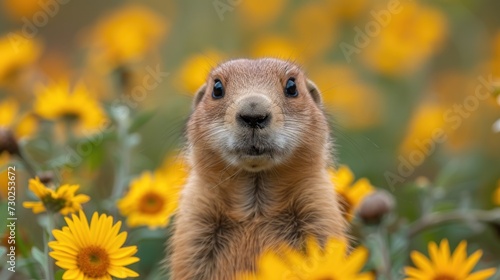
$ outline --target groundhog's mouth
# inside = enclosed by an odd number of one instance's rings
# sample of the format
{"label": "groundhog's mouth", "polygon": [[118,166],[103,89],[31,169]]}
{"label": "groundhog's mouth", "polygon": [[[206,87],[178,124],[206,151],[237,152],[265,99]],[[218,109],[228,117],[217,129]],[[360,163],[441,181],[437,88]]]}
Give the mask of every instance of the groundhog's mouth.
{"label": "groundhog's mouth", "polygon": [[234,152],[240,156],[247,157],[272,157],[277,151],[277,147],[273,138],[268,135],[261,132],[259,133],[252,131],[252,135],[246,134],[242,135],[236,138],[235,145],[233,146]]}
{"label": "groundhog's mouth", "polygon": [[270,153],[271,152],[267,149],[255,146],[253,146],[248,149],[247,149],[246,153],[249,155],[256,156],[262,155],[268,153]]}
{"label": "groundhog's mouth", "polygon": [[230,149],[223,151],[225,157],[230,164],[246,169],[246,170],[254,172],[270,168],[281,162],[290,151],[279,145],[275,139],[268,137],[238,137],[231,141]]}
{"label": "groundhog's mouth", "polygon": [[227,154],[229,162],[233,164],[243,168],[249,171],[255,172],[270,168],[275,165],[279,163],[283,158],[284,154],[281,150],[276,148],[269,145],[263,145],[247,144],[236,147],[228,154]]}
{"label": "groundhog's mouth", "polygon": [[248,156],[254,156],[271,155],[273,150],[265,147],[261,147],[252,145],[253,146],[251,146],[244,148],[237,149],[236,152],[241,155]]}

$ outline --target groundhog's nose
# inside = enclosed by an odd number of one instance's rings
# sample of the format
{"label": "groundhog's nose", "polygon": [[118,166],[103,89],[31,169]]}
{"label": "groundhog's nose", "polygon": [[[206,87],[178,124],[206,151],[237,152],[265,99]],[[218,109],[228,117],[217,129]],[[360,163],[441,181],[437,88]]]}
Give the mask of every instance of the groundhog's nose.
{"label": "groundhog's nose", "polygon": [[240,101],[241,106],[237,114],[237,122],[242,126],[253,128],[257,128],[262,129],[266,127],[270,123],[271,117],[270,106],[270,102],[266,98],[259,96],[249,96]]}

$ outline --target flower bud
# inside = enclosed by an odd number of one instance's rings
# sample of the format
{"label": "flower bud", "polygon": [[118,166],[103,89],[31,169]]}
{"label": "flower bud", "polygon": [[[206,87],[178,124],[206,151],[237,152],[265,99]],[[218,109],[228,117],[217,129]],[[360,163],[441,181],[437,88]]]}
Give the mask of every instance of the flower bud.
{"label": "flower bud", "polygon": [[3,127],[0,127],[0,154],[4,152],[5,151],[12,155],[19,155],[19,147],[17,141],[14,136],[11,130],[7,128]]}
{"label": "flower bud", "polygon": [[42,184],[46,185],[46,186],[53,182],[54,178],[54,173],[50,171],[43,171],[45,172],[40,172],[37,176]]}
{"label": "flower bud", "polygon": [[390,193],[385,190],[378,190],[366,197],[361,204],[359,208],[358,213],[359,217],[367,224],[376,224],[380,223],[381,219],[388,213],[392,211],[395,206],[395,202],[393,197]]}

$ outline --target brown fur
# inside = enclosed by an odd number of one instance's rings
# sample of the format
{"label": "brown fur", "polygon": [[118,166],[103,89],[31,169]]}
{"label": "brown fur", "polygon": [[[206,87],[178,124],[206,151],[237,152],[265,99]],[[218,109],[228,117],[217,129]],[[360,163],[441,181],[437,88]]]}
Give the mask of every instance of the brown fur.
{"label": "brown fur", "polygon": [[[338,206],[332,184],[327,173],[327,167],[331,164],[329,130],[325,116],[321,108],[321,98],[314,84],[307,80],[302,71],[292,63],[274,59],[238,60],[228,62],[217,67],[210,73],[207,83],[196,96],[192,115],[188,123],[187,137],[188,141],[187,153],[191,171],[182,195],[175,221],[175,231],[171,243],[170,267],[173,279],[232,279],[239,271],[255,271],[256,259],[263,250],[276,248],[283,243],[301,249],[306,236],[313,236],[322,241],[329,237],[344,238],[346,225]],[[280,131],[287,131],[289,147],[268,158],[251,161],[248,166],[229,159],[225,153],[228,146],[223,139],[231,135],[244,132],[234,121],[240,98],[260,91],[271,99],[272,122],[264,134],[274,136]],[[294,77],[300,96],[293,98],[285,97],[284,86],[289,77]],[[222,99],[215,100],[211,97],[214,79],[220,79],[225,86],[226,94]]]}

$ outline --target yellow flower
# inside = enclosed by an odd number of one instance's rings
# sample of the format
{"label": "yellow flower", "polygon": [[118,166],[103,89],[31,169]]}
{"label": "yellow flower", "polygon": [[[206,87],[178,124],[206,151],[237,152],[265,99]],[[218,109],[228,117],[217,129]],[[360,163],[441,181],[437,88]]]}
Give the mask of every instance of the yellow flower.
{"label": "yellow flower", "polygon": [[7,164],[10,160],[10,156],[8,152],[4,151],[3,153],[0,153],[0,167],[2,167]]}
{"label": "yellow flower", "polygon": [[7,99],[0,103],[0,126],[8,127],[11,126],[18,111],[18,105],[16,101],[12,99]]}
{"label": "yellow flower", "polygon": [[224,56],[220,53],[213,50],[209,50],[201,54],[192,56],[187,59],[181,67],[179,71],[181,84],[178,85],[181,89],[193,94],[206,82],[206,78],[211,69],[221,62]]}
{"label": "yellow flower", "polygon": [[152,11],[144,7],[137,5],[130,5],[122,8],[107,15],[101,20],[97,24],[93,32],[91,40],[94,43],[93,48],[96,60],[101,62],[101,65],[109,64],[114,67],[140,60],[149,52],[156,48],[167,31],[167,25],[164,19]]}
{"label": "yellow flower", "polygon": [[242,275],[240,279],[270,280],[281,279],[294,280],[298,279],[303,280],[338,279],[363,280],[370,280],[375,279],[372,273],[361,271],[368,257],[368,250],[360,246],[353,250],[348,254],[348,247],[345,242],[334,239],[329,240],[324,249],[313,239],[308,239],[306,246],[307,255],[287,248],[282,249],[279,253],[269,252],[264,253],[259,259],[257,266],[257,275]]}
{"label": "yellow flower", "polygon": [[27,67],[33,64],[38,58],[41,52],[41,47],[39,43],[33,40],[27,39],[18,34],[14,35],[13,34],[0,37],[0,86],[15,81],[19,74]]}
{"label": "yellow flower", "polygon": [[492,268],[471,273],[471,271],[479,260],[482,254],[481,250],[476,251],[468,258],[466,249],[467,245],[467,241],[462,241],[451,255],[448,240],[444,238],[438,247],[434,242],[429,243],[428,247],[430,260],[418,251],[411,252],[411,258],[416,267],[405,267],[406,280],[440,280],[444,279],[451,280],[483,280],[487,279],[495,273],[496,269]]}
{"label": "yellow flower", "polygon": [[94,279],[112,279],[112,277],[123,279],[129,277],[137,277],[139,276],[134,270],[124,267],[137,262],[139,258],[133,256],[137,251],[137,246],[122,247],[126,240],[127,236],[127,232],[123,232],[119,233],[121,225],[121,220],[113,225],[113,217],[101,213],[100,217],[96,211],[93,215],[90,224],[90,226],[83,211],[79,211],[79,217],[73,214],[71,219],[68,217],[65,218],[67,225],[60,230],[52,230],[55,240],[48,243],[48,246],[54,250],[48,254],[56,260],[56,265],[67,271],[63,275],[63,279],[81,280]]}
{"label": "yellow flower", "polygon": [[117,205],[122,215],[127,217],[127,225],[131,227],[146,226],[152,229],[159,227],[167,227],[171,216],[177,208],[180,189],[184,182],[186,177],[186,172],[183,164],[179,161],[172,161],[170,165],[164,170],[159,170],[153,174],[149,172],[145,172],[138,178],[132,181],[129,192],[122,199],[118,201]]}
{"label": "yellow flower", "polygon": [[300,54],[303,58],[304,61],[308,61],[321,55],[328,51],[334,43],[338,32],[335,17],[331,16],[328,6],[323,3],[315,2],[310,2],[295,10],[294,14],[291,16],[290,25],[290,30],[293,30],[293,37],[294,41],[293,45],[300,50]]}
{"label": "yellow flower", "polygon": [[56,83],[38,90],[34,106],[34,111],[43,118],[50,120],[57,120],[76,121],[78,125],[78,130],[94,131],[102,127],[106,121],[105,113],[98,101],[90,93],[82,83],[77,84],[71,93],[67,82]]}
{"label": "yellow flower", "polygon": [[365,0],[339,1],[335,0],[329,0],[328,3],[333,17],[349,20],[353,20],[357,18],[365,12],[371,1]]}
{"label": "yellow flower", "polygon": [[362,178],[354,182],[354,176],[351,170],[346,166],[342,165],[336,172],[332,169],[329,169],[330,177],[334,185],[335,190],[339,196],[339,202],[344,212],[345,217],[350,220],[354,217],[355,211],[361,203],[365,197],[372,193],[375,189],[371,184],[368,179]]}
{"label": "yellow flower", "polygon": [[403,157],[408,157],[412,152],[417,151],[421,152],[427,155],[426,147],[423,143],[431,141],[438,140],[436,132],[439,128],[443,132],[445,132],[444,111],[441,106],[432,102],[425,101],[418,107],[410,120],[406,134],[399,149],[400,153]]}
{"label": "yellow flower", "polygon": [[[257,273],[254,274],[249,272],[245,273],[242,273],[235,278],[238,280],[284,280],[291,279],[295,280],[298,278],[294,278],[294,274],[291,268],[281,256],[273,252],[266,252],[260,256],[257,265]],[[281,249],[288,258],[300,258],[300,254],[295,251],[288,249]]]}
{"label": "yellow flower", "polygon": [[[489,115],[494,115],[498,110],[493,98],[484,100],[479,110],[473,109],[475,113],[468,115],[467,110],[465,114],[454,105],[457,104],[463,104],[465,100],[470,100],[471,97],[476,98],[474,88],[478,82],[477,77],[465,74],[455,70],[441,72],[433,76],[433,82],[426,94],[429,98],[424,98],[423,102],[419,105],[413,114],[407,134],[404,145],[406,145],[406,153],[415,148],[424,152],[428,155],[427,150],[432,147],[432,143],[422,145],[423,141],[432,139],[436,146],[441,145],[450,153],[458,153],[468,150],[472,150],[480,143],[482,150],[500,151],[497,147],[498,138],[492,137],[487,137],[487,142],[478,132],[479,124],[483,124]],[[415,162],[419,161],[418,156],[414,154]],[[444,135],[439,136],[440,130],[444,131]],[[466,103],[469,109],[469,102]],[[418,139],[421,143],[416,143]],[[403,147],[401,151],[405,151]]]}
{"label": "yellow flower", "polygon": [[21,1],[13,0],[3,0],[3,5],[5,10],[11,19],[19,21],[24,17],[31,19],[36,12],[42,9],[42,5],[40,1],[36,0],[25,0]]}
{"label": "yellow flower", "polygon": [[243,27],[250,28],[261,28],[266,26],[273,22],[280,14],[284,9],[287,3],[287,0],[277,0],[273,1],[259,0],[254,0],[252,1],[240,1],[238,5],[235,8],[240,15],[238,18],[244,21]]}
{"label": "yellow flower", "polygon": [[493,200],[495,204],[500,206],[500,179],[497,184],[497,187],[494,194]]}
{"label": "yellow flower", "polygon": [[[301,260],[295,262],[295,266],[303,265],[302,279],[312,280],[323,279],[341,279],[364,280],[371,280],[375,279],[372,273],[361,271],[368,257],[368,250],[361,246],[356,248],[347,255],[348,250],[346,242],[332,239],[325,246],[324,252],[319,244],[310,240],[307,245],[308,258],[303,261]],[[313,261],[304,267],[304,262],[308,259]]]}
{"label": "yellow flower", "polygon": [[30,209],[36,214],[49,210],[51,212],[59,212],[64,215],[78,211],[82,208],[81,204],[88,202],[91,198],[89,196],[82,194],[74,195],[79,188],[79,185],[70,185],[66,184],[61,186],[54,190],[45,186],[38,178],[30,179],[29,184],[29,189],[41,200],[36,202],[23,202],[23,207]]}
{"label": "yellow flower", "polygon": [[28,137],[33,135],[37,128],[37,121],[36,117],[29,113],[23,115],[19,115],[19,104],[13,99],[7,99],[0,103],[0,127],[7,127],[14,131],[16,138]]}
{"label": "yellow flower", "polygon": [[356,130],[369,128],[381,122],[383,107],[383,99],[376,91],[365,84],[351,68],[344,66],[323,65],[315,68],[311,71],[312,80],[317,84],[322,93],[324,103],[329,112],[335,115],[339,123],[346,128]]}
{"label": "yellow flower", "polygon": [[438,50],[446,36],[447,23],[445,18],[441,12],[435,9],[413,2],[401,3],[400,12],[391,15],[391,19],[387,26],[380,28],[380,33],[375,36],[366,35],[371,40],[368,46],[362,50],[365,62],[372,68],[386,75],[398,75],[410,73],[416,70],[426,63],[429,58],[433,54]]}
{"label": "yellow flower", "polygon": [[287,38],[278,36],[270,35],[259,37],[252,46],[250,52],[253,57],[273,57],[293,61],[304,61],[304,58],[299,56],[301,53],[299,49],[295,47],[295,43]]}
{"label": "yellow flower", "polygon": [[492,54],[492,59],[491,63],[492,73],[498,83],[498,79],[500,79],[500,31],[498,31],[493,39]]}

